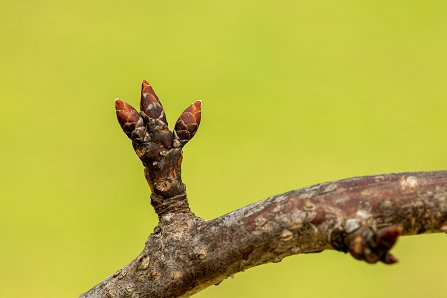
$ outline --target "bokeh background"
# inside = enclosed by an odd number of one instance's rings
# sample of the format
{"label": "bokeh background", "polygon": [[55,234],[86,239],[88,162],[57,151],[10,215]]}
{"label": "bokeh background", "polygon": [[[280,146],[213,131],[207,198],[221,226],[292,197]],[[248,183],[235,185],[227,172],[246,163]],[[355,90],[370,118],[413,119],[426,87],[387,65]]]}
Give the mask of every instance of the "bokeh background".
{"label": "bokeh background", "polygon": [[[137,107],[141,80],[149,80],[161,99],[172,126],[183,109],[196,99],[203,99],[202,123],[197,136],[185,147],[183,173],[193,211],[203,218],[210,219],[271,195],[325,181],[361,175],[407,171],[439,170],[447,168],[447,83],[447,1],[297,1],[289,0],[267,1],[103,1],[23,0],[0,3],[0,89],[1,93],[0,204],[0,297],[76,297],[131,261],[141,250],[147,237],[156,224],[156,217],[149,203],[149,190],[144,179],[142,166],[116,121],[113,100],[119,96]],[[297,256],[249,270],[201,292],[199,297],[445,297],[445,270],[447,263],[447,236],[438,234],[402,238],[394,250],[401,262],[396,266],[368,265],[336,252]]]}

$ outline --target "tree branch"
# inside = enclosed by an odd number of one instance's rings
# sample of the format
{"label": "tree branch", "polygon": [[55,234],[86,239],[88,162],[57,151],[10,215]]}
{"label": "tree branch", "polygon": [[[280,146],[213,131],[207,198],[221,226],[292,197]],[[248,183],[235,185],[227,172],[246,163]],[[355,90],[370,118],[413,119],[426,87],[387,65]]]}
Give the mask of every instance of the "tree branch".
{"label": "tree branch", "polygon": [[[141,115],[124,102],[117,100],[117,115],[123,129],[132,140],[135,149],[146,168],[146,177],[153,192],[151,201],[159,217],[159,224],[149,237],[141,254],[128,265],[80,297],[187,297],[236,273],[258,265],[270,262],[279,262],[283,258],[294,254],[318,252],[329,249],[350,253],[354,258],[371,263],[381,262],[392,264],[398,261],[389,252],[400,234],[409,235],[430,232],[447,232],[447,171],[405,173],[360,177],[325,183],[292,191],[262,200],[215,219],[204,221],[189,211],[185,190],[180,178],[181,148],[194,135],[200,122],[200,103],[196,102],[182,114],[173,133],[169,134],[163,111],[155,113],[157,121],[151,120],[144,111],[151,110],[143,105]],[[145,99],[149,85],[143,81],[142,104]],[[156,102],[155,108],[161,105],[150,87]],[[160,118],[164,118],[160,129]],[[163,137],[157,135],[161,130]]]}

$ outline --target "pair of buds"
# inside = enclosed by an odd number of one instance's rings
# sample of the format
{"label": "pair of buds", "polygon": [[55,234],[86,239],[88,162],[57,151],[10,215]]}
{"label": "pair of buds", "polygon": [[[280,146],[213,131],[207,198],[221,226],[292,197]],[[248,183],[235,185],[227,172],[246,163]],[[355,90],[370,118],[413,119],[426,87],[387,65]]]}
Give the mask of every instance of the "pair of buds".
{"label": "pair of buds", "polygon": [[180,116],[175,125],[173,132],[169,130],[164,110],[161,103],[150,84],[145,79],[142,84],[141,93],[140,112],[125,102],[120,99],[116,99],[115,104],[116,112],[119,123],[121,127],[128,137],[136,144],[143,144],[154,143],[162,145],[165,149],[178,148],[183,147],[196,133],[200,123],[201,117],[201,101],[197,100],[186,109]]}

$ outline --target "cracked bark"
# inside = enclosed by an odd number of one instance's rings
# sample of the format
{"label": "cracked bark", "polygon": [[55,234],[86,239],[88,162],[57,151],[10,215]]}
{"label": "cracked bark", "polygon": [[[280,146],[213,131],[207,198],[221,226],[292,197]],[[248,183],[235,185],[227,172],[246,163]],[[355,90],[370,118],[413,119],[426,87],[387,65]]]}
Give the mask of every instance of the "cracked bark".
{"label": "cracked bark", "polygon": [[159,223],[147,240],[143,251],[129,264],[81,296],[85,298],[90,297],[187,297],[234,274],[255,266],[270,262],[279,262],[283,258],[294,254],[317,252],[333,249],[351,254],[354,258],[371,263],[381,262],[392,264],[398,261],[390,252],[399,235],[409,235],[433,232],[447,232],[447,171],[403,173],[358,177],[315,185],[267,198],[212,220],[204,221],[189,210],[185,187],[181,180],[182,147],[195,135],[200,123],[201,102],[197,101],[184,111],[175,125],[174,131],[170,133],[162,106],[150,85],[145,80],[142,86],[141,113],[119,99],[115,102],[120,125],[131,140],[135,150],[145,166],[145,176],[152,191],[151,202],[159,217]]}

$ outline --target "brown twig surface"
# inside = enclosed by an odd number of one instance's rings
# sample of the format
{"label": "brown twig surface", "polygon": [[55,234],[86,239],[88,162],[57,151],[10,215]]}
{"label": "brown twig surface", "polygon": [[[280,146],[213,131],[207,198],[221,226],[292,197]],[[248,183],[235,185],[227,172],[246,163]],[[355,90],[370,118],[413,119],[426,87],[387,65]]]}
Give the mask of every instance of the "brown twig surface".
{"label": "brown twig surface", "polygon": [[332,249],[350,253],[354,258],[371,263],[382,262],[390,265],[398,261],[390,252],[399,235],[408,235],[432,232],[447,232],[447,171],[404,173],[359,177],[325,183],[292,191],[262,200],[215,219],[205,221],[191,213],[187,202],[186,189],[181,180],[182,147],[193,137],[200,123],[201,102],[197,101],[184,111],[177,122],[173,132],[169,131],[165,115],[160,102],[149,84],[145,80],[142,86],[141,113],[120,100],[116,101],[117,117],[122,128],[132,141],[133,147],[145,166],[145,176],[152,191],[151,202],[159,217],[159,224],[149,237],[141,254],[129,264],[80,297],[187,297],[236,273],[251,267],[270,262],[278,262],[286,256]]}

